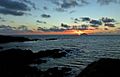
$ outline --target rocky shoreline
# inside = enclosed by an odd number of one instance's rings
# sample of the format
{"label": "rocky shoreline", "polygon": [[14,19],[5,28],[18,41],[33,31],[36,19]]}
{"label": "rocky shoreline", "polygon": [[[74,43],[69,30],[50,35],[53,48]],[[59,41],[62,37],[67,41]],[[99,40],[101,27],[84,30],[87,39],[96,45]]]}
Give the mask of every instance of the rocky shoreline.
{"label": "rocky shoreline", "polygon": [[[32,65],[45,63],[47,62],[46,60],[42,60],[42,58],[48,57],[53,59],[58,58],[65,57],[67,53],[69,53],[70,50],[64,50],[64,51],[60,49],[56,49],[43,51],[40,51],[36,53],[34,53],[30,50],[13,49],[9,49],[0,52],[0,77],[66,77],[70,75],[71,68],[65,67],[59,67],[49,68],[49,69],[45,71],[41,71],[41,70],[34,66],[30,66]],[[103,58],[90,64],[77,75],[76,77],[119,77],[120,75],[119,68],[120,70],[120,60],[118,59]],[[3,44],[3,43],[16,42],[31,41],[30,39],[22,37],[18,37],[4,36],[0,35],[0,43]],[[50,40],[57,40],[55,39],[47,39]],[[0,47],[1,50],[3,48],[1,47]]]}
{"label": "rocky shoreline", "polygon": [[0,77],[4,76],[5,77],[55,77],[53,76],[61,77],[65,77],[63,76],[68,75],[68,72],[72,69],[70,68],[63,67],[59,69],[58,67],[48,69],[47,71],[40,71],[42,70],[35,68],[37,67],[32,67],[29,65],[34,64],[39,64],[47,62],[45,61],[47,60],[43,60],[40,58],[47,57],[56,58],[60,58],[64,56],[65,56],[66,53],[64,52],[60,52],[60,50],[58,49],[43,51],[37,52],[39,53],[34,53],[30,50],[13,49],[12,49],[8,49],[10,50],[1,51],[0,54]]}
{"label": "rocky shoreline", "polygon": [[[67,54],[62,52],[60,51],[62,50],[57,49],[51,50],[41,51],[37,53],[34,53],[30,50],[13,49],[8,49],[10,50],[1,51],[0,54],[0,77],[65,77],[70,74],[71,68],[63,67],[59,68],[57,67],[51,68],[46,71],[42,71],[36,67],[29,66],[32,64],[40,64],[48,62],[45,60],[40,59],[44,57],[59,58],[63,57]],[[114,77],[118,76],[119,77],[120,75],[119,68],[120,70],[120,60],[118,59],[111,59],[107,58],[103,58],[90,64],[77,76],[75,77]]]}

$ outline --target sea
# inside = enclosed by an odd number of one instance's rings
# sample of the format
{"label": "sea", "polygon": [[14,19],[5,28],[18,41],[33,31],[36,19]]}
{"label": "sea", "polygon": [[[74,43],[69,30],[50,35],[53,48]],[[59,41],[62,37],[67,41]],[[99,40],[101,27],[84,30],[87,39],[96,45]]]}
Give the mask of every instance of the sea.
{"label": "sea", "polygon": [[[35,53],[42,51],[48,50],[59,49],[64,50],[62,51],[69,50],[69,52],[67,52],[66,56],[61,58],[43,58],[43,60],[47,60],[47,62],[45,63],[40,64],[36,65],[35,66],[44,71],[50,68],[57,67],[65,67],[72,68],[70,77],[73,77],[82,71],[86,66],[94,61],[99,60],[101,58],[109,58],[120,59],[120,36],[116,35],[80,35],[82,36],[74,35],[21,35],[22,37],[26,37],[32,39],[40,39],[36,41],[17,42],[12,43],[14,42],[4,44],[0,44],[1,47],[5,47],[4,48],[3,50],[12,49],[12,48],[21,49],[25,50],[23,49],[31,50]],[[18,38],[20,36],[19,34]]]}

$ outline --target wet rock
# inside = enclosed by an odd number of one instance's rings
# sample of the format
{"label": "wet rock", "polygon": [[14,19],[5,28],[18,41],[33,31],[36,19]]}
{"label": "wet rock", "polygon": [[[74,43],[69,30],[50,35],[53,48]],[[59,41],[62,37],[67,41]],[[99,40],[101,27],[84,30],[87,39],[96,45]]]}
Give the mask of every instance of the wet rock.
{"label": "wet rock", "polygon": [[60,58],[66,55],[66,52],[63,52],[59,49],[54,49],[52,50],[41,51],[37,53],[36,52],[36,56],[43,57],[49,57],[56,58]]}
{"label": "wet rock", "polygon": [[118,59],[114,59],[104,58],[102,59],[101,59],[90,64],[76,77],[120,77],[120,60]]}
{"label": "wet rock", "polygon": [[[8,49],[10,50],[1,51],[0,54],[0,74],[1,72],[0,77],[33,77],[38,75],[41,75],[42,72],[35,67],[31,67],[28,65],[32,64],[36,64],[38,63],[40,64],[44,62],[47,62],[35,57],[33,52],[29,50],[14,49]],[[39,77],[41,76],[37,76]],[[38,73],[39,71],[39,74]]]}
{"label": "wet rock", "polygon": [[42,70],[35,68],[37,67],[32,67],[29,65],[34,64],[39,64],[44,63],[47,61],[45,60],[40,59],[44,57],[49,57],[58,58],[66,55],[64,54],[66,53],[60,52],[62,51],[58,49],[50,50],[43,51],[36,53],[34,53],[30,50],[13,49],[12,49],[8,49],[10,50],[1,51],[0,54],[0,77],[4,77],[2,76],[7,77],[53,77],[55,76],[60,77],[64,77],[62,76],[69,74],[66,72],[71,70],[67,68],[63,68],[60,70],[56,67],[57,68],[53,68],[46,70],[48,71],[40,71]]}
{"label": "wet rock", "polygon": [[69,73],[70,70],[71,72],[71,68],[68,68],[64,67],[60,69],[61,68],[55,67],[53,68],[51,68],[44,72],[44,76],[42,77],[64,77],[68,75]]}
{"label": "wet rock", "polygon": [[0,47],[0,49],[3,49],[3,47]]}

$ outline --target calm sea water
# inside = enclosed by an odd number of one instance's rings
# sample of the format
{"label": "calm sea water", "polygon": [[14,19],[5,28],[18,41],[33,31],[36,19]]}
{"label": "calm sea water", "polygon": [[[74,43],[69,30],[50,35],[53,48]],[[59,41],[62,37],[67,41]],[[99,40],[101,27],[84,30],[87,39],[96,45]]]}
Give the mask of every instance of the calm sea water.
{"label": "calm sea water", "polygon": [[[38,41],[31,41],[27,42],[15,43],[1,44],[0,46],[4,47],[4,51],[6,49],[16,48],[25,49],[29,49],[33,51],[34,52],[38,52],[43,50],[61,49],[64,51],[65,50],[71,50],[71,51],[67,53],[66,57],[58,58],[59,59],[48,58],[44,58],[42,59],[47,60],[47,63],[39,64],[41,65],[36,65],[39,69],[46,70],[49,68],[56,67],[68,67],[72,68],[71,75],[72,76],[76,75],[77,74],[89,64],[92,62],[101,58],[115,58],[120,59],[120,36],[87,36],[75,36],[63,35],[65,36],[59,35],[61,36],[55,35],[51,35],[53,36],[48,35],[44,35],[38,36],[39,35],[36,35],[32,36],[24,36],[33,39],[42,39]],[[55,38],[58,40],[46,40],[44,39]]]}

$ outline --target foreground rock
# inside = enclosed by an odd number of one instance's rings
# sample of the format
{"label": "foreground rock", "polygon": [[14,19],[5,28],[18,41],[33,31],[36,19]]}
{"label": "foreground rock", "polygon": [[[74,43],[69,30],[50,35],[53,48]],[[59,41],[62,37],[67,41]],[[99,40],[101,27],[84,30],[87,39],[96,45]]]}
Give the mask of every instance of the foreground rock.
{"label": "foreground rock", "polygon": [[68,68],[64,68],[58,69],[58,67],[49,69],[46,71],[41,71],[39,68],[39,71],[36,67],[32,67],[29,65],[34,64],[39,64],[44,63],[47,61],[45,60],[41,60],[41,58],[46,57],[60,58],[61,57],[65,55],[66,54],[64,54],[58,49],[51,50],[41,51],[37,53],[34,53],[30,50],[13,49],[12,49],[8,49],[10,50],[1,51],[0,54],[0,77],[55,77],[53,76],[59,77],[63,77],[67,75],[69,73],[66,73],[72,69]]}
{"label": "foreground rock", "polygon": [[5,43],[14,42],[18,42],[31,41],[30,39],[24,37],[20,37],[8,36],[0,35],[0,43]]}
{"label": "foreground rock", "polygon": [[59,58],[64,57],[66,54],[66,52],[62,52],[60,49],[54,49],[52,50],[41,51],[37,53],[36,52],[36,56],[42,57],[46,57]]}
{"label": "foreground rock", "polygon": [[3,47],[0,47],[0,49],[3,49]]}
{"label": "foreground rock", "polygon": [[77,77],[120,77],[120,60],[116,59],[112,59],[106,58],[108,59],[102,58],[104,59],[101,59],[97,61],[92,63],[85,68]]}

